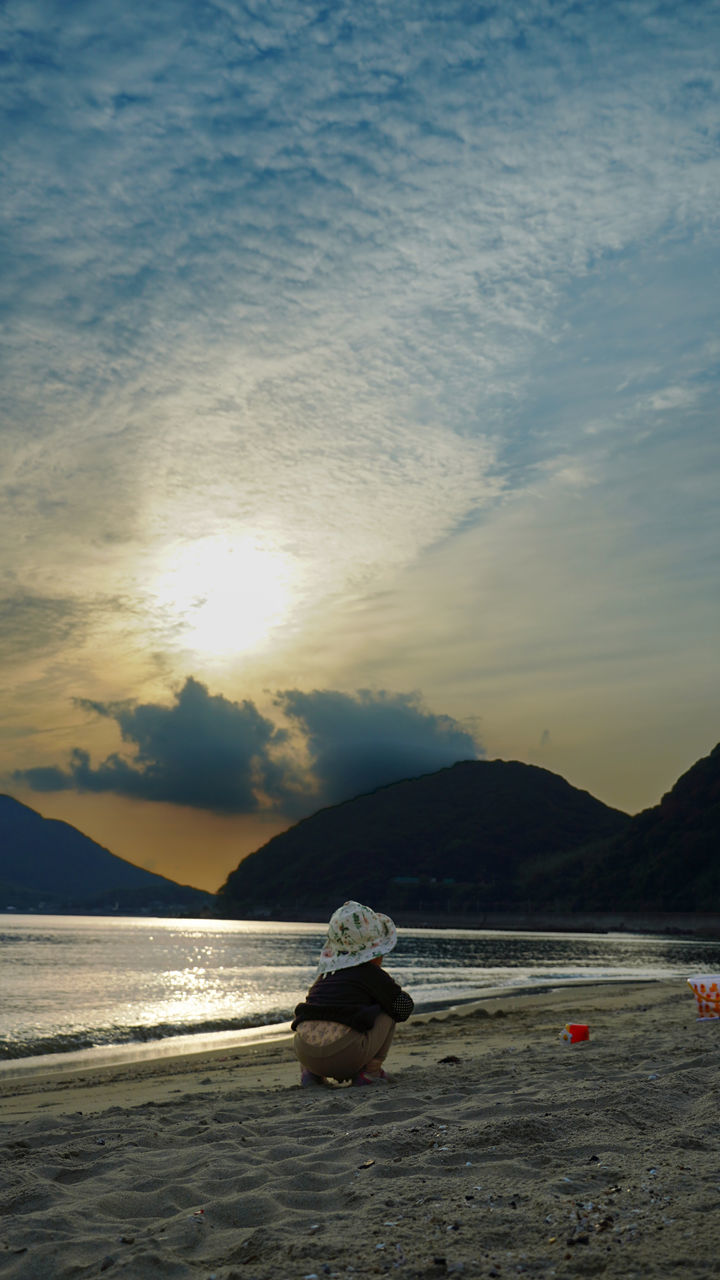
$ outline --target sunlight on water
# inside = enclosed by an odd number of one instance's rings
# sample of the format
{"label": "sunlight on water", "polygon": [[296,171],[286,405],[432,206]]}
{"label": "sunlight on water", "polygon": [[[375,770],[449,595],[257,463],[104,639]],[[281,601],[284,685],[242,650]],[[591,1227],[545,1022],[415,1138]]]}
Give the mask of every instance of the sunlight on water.
{"label": "sunlight on water", "polygon": [[0,1010],[0,1056],[158,1037],[214,1029],[226,1029],[283,1020],[302,996],[311,978],[323,933],[321,926],[118,918],[16,916],[0,921],[0,967],[4,996]]}
{"label": "sunlight on water", "polygon": [[[0,918],[0,1059],[151,1042],[156,1053],[159,1041],[185,1035],[238,1034],[248,1028],[287,1022],[312,980],[325,929],[319,924],[158,919],[18,916]],[[693,972],[720,969],[720,946],[714,942],[626,935],[529,933],[420,929],[400,931],[397,949],[387,961],[388,969],[412,994],[419,1009],[474,999],[493,988],[514,988],[605,980],[686,977]]]}

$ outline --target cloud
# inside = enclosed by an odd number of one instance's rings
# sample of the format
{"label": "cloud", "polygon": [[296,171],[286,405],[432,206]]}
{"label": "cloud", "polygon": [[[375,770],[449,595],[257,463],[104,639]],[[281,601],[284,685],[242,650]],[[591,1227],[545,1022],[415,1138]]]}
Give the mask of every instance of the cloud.
{"label": "cloud", "polygon": [[81,706],[116,722],[123,740],[135,749],[131,758],[114,753],[94,768],[86,751],[75,748],[67,770],[46,767],[16,772],[15,779],[39,791],[69,789],[94,792],[110,792],[150,801],[161,801],[219,812],[252,813],[260,807],[257,792],[264,786],[273,787],[274,773],[270,750],[283,740],[283,732],[262,716],[252,702],[233,702],[220,695],[211,695],[205,686],[190,677],[170,706],[151,704],[105,704],[83,700]]}
{"label": "cloud", "polygon": [[311,770],[323,802],[332,803],[401,779],[435,771],[463,759],[476,758],[482,753],[474,734],[449,717],[434,715],[425,709],[417,695],[362,691],[352,695],[330,690],[305,693],[295,689],[279,694],[278,702],[287,716],[299,726],[306,739],[311,761]]}
{"label": "cloud", "polygon": [[528,386],[526,361],[539,342],[558,336],[557,307],[569,282],[580,280],[607,255],[633,251],[638,242],[705,232],[716,216],[718,178],[712,129],[713,5],[659,17],[646,4],[577,5],[561,15],[545,0],[490,11],[454,2],[420,16],[411,0],[398,0],[389,21],[382,5],[156,3],[151,22],[139,0],[65,14],[52,5],[18,1],[5,17],[13,120],[4,147],[8,193],[4,275],[12,344],[5,375],[7,430],[15,432],[23,482],[39,499],[22,515],[39,551],[55,559],[58,524],[43,499],[49,476],[62,516],[63,548],[92,568],[81,534],[133,534],[146,544],[191,526],[204,536],[220,521],[291,535],[296,548],[333,591],[406,563],[494,499],[499,465],[533,433],[498,442],[498,431]]}
{"label": "cloud", "polygon": [[659,390],[650,397],[649,404],[650,408],[659,412],[664,412],[679,409],[688,408],[696,402],[699,393],[697,389],[677,386],[671,386]]}
{"label": "cloud", "polygon": [[291,748],[288,731],[262,716],[251,701],[235,702],[213,694],[200,682],[189,677],[171,705],[114,703],[79,700],[79,706],[117,723],[123,740],[134,749],[132,756],[113,753],[95,768],[86,750],[74,748],[67,769],[49,765],[15,772],[14,780],[38,791],[110,792],[148,801],[165,802],[221,813],[254,813],[262,807],[295,815],[402,778],[434,770],[480,753],[475,737],[450,718],[425,711],[416,695],[360,692],[354,696],[330,690],[305,694],[293,689],[278,695],[277,704],[302,736],[309,769]]}
{"label": "cloud", "polygon": [[13,663],[25,661],[30,657],[55,650],[82,634],[87,624],[87,609],[72,598],[31,595],[19,591],[0,599],[0,660]]}
{"label": "cloud", "polygon": [[[6,682],[27,720],[59,720],[79,679],[109,708],[119,691],[155,689],[158,670],[179,681],[189,669],[246,687],[422,687],[437,705],[488,709],[488,687],[476,640],[491,647],[495,689],[509,656],[542,685],[545,648],[535,645],[537,582],[548,580],[539,616],[557,618],[587,671],[583,626],[567,606],[592,577],[575,555],[591,510],[599,544],[623,534],[608,567],[606,598],[647,544],[663,548],[646,619],[662,637],[665,613],[697,634],[719,593],[709,547],[716,535],[716,442],[718,294],[717,11],[715,0],[673,6],[650,0],[511,1],[495,6],[302,0],[157,0],[58,5],[50,0],[15,0],[1,9],[3,200],[0,295],[5,334],[0,472],[0,548],[12,572],[7,590],[49,604],[7,608],[4,647],[14,667]],[[278,550],[299,569],[288,616],[251,659],[192,648],[175,607],[157,608],[157,576],[195,541],[249,537]],[[526,547],[494,536],[509,509],[533,543],[538,486],[544,478],[543,507],[561,514],[564,528],[524,595],[508,591]],[[434,590],[422,592],[416,612],[365,641],[358,616],[434,565],[441,549],[443,616]],[[73,761],[86,785],[151,787],[150,764],[127,765]],[[251,783],[276,796],[289,779],[271,774],[285,746],[254,742],[247,723]],[[444,629],[452,622],[463,665],[454,671]],[[569,553],[574,568],[558,585],[551,565]],[[554,700],[547,687],[540,723],[556,723]],[[174,790],[160,754],[154,784]],[[686,582],[681,612],[666,583]],[[684,547],[702,546],[702,576]],[[503,751],[531,739],[524,726]],[[590,505],[571,500],[582,483]],[[444,678],[458,686],[445,703]]]}

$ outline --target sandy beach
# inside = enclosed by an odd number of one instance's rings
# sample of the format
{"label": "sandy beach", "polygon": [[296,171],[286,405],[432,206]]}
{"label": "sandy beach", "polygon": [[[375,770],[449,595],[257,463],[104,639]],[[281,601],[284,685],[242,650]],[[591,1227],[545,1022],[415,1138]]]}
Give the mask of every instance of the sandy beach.
{"label": "sandy beach", "polygon": [[[108,1274],[143,1280],[157,1277],[250,1280],[396,1275],[403,1278],[536,1276],[689,1277],[715,1275],[720,1241],[720,1130],[716,1099],[720,1022],[697,1022],[695,1001],[684,982],[584,986],[491,998],[459,1010],[416,1017],[398,1028],[387,1087],[300,1090],[289,1038],[273,1044],[73,1073],[48,1080],[4,1081],[0,1087],[0,1275],[15,1280],[66,1280]],[[565,1021],[588,1022],[591,1039],[571,1046],[558,1037]]]}

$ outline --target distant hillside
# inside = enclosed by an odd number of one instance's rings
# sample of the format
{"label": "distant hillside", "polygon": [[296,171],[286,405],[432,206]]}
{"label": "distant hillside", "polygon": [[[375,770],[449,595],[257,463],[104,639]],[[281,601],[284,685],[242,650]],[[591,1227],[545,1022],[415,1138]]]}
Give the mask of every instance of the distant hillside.
{"label": "distant hillside", "polygon": [[0,795],[0,909],[63,911],[118,910],[124,913],[157,910],[163,913],[200,911],[213,901],[213,896],[146,871],[114,855],[69,824],[46,818],[8,795]]}
{"label": "distant hillside", "polygon": [[[257,913],[301,917],[303,910],[330,911],[348,897],[367,900],[389,910],[475,911],[500,910],[528,902],[520,885],[524,868],[541,866],[544,860],[624,832],[631,819],[546,770],[518,762],[466,761],[432,774],[397,783],[319,812],[276,837],[240,863],[220,891],[219,907],[224,913],[240,917]],[[544,889],[543,900],[552,900],[551,884]]]}
{"label": "distant hillside", "polygon": [[[556,895],[566,910],[645,910],[679,912],[720,912],[720,745],[690,768],[656,806],[638,814],[618,837],[583,849],[566,858],[557,860],[552,869]],[[531,895],[542,892],[541,878],[531,874],[525,878],[524,891]]]}

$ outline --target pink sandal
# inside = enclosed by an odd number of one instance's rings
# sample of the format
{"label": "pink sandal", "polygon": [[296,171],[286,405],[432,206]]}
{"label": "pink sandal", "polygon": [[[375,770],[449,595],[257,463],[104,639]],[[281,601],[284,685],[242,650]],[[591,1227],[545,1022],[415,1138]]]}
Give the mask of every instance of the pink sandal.
{"label": "pink sandal", "polygon": [[386,1072],[381,1068],[380,1072],[375,1075],[369,1075],[363,1069],[352,1081],[352,1086],[359,1086],[385,1084],[389,1084],[390,1078]]}

